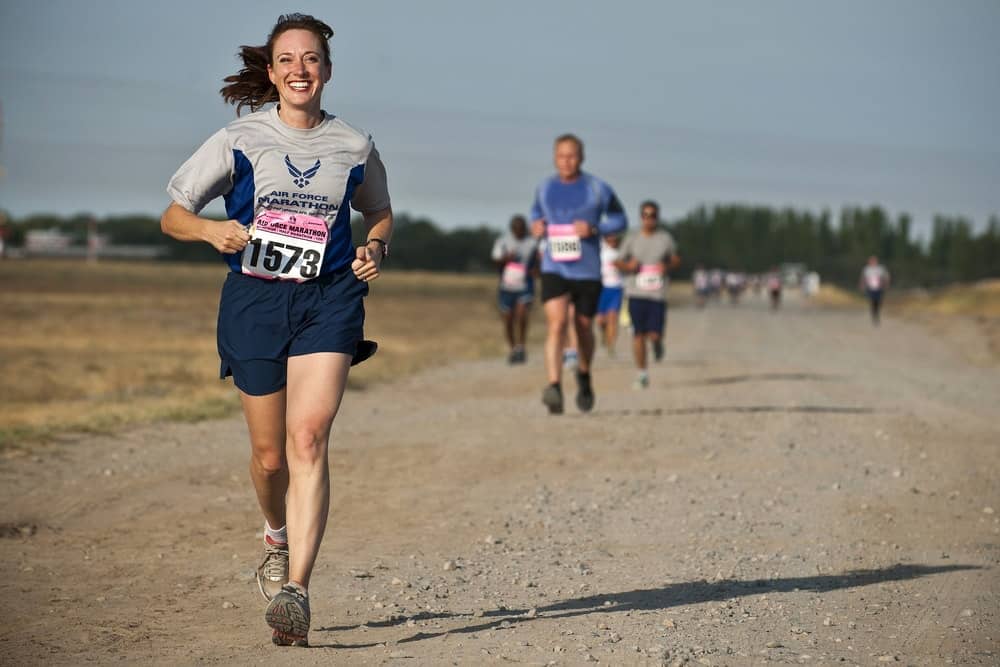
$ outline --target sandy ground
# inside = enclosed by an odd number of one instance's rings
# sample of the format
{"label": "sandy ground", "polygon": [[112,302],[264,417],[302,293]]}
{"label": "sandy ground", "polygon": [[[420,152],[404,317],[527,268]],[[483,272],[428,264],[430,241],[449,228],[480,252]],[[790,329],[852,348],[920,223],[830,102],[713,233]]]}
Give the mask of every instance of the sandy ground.
{"label": "sandy ground", "polygon": [[500,360],[446,366],[347,396],[332,439],[334,498],[331,521],[312,589],[312,649],[273,648],[252,574],[259,557],[261,522],[246,472],[246,433],[240,418],[194,424],[163,424],[110,437],[70,438],[30,454],[11,453],[0,462],[0,589],[3,595],[0,662],[7,664],[153,663],[158,664],[649,664],[998,664],[1000,660],[1000,426],[1000,372],[972,362],[966,340],[958,347],[925,326],[889,318],[876,330],[861,311],[822,311],[792,302],[776,315],[753,303],[677,309],[671,316],[667,360],[652,369],[652,386],[642,393],[631,389],[633,371],[622,342],[616,361],[599,352],[595,373],[596,412],[549,417],[538,400],[544,380],[537,349],[524,367],[509,368]]}

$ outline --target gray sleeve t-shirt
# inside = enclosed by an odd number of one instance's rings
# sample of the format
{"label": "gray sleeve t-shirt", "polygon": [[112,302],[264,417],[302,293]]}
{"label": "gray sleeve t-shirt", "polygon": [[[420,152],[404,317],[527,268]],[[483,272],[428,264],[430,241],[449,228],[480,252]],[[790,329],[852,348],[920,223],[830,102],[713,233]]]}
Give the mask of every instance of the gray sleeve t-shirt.
{"label": "gray sleeve t-shirt", "polygon": [[628,235],[622,245],[620,260],[625,261],[635,258],[641,266],[639,272],[627,275],[625,282],[625,293],[630,298],[666,301],[669,278],[659,265],[663,263],[672,255],[676,253],[676,246],[673,238],[666,230],[658,230],[649,236],[644,236],[639,230]]}

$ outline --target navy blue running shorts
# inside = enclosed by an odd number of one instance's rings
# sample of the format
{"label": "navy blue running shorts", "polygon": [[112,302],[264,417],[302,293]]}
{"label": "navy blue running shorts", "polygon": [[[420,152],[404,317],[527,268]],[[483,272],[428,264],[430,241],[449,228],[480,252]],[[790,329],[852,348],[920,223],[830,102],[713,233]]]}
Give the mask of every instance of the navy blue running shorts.
{"label": "navy blue running shorts", "polygon": [[532,303],[534,296],[532,287],[522,291],[510,291],[502,289],[498,289],[498,307],[501,313],[505,314],[511,312],[516,304],[528,304]]}
{"label": "navy blue running shorts", "polygon": [[628,308],[634,334],[663,334],[666,318],[667,304],[663,301],[630,297],[628,301]]}
{"label": "navy blue running shorts", "polygon": [[358,343],[362,339],[365,314],[363,300],[368,293],[368,284],[358,279],[349,266],[305,282],[267,280],[230,271],[222,289],[217,330],[218,349],[221,361],[220,378],[232,375],[236,386],[247,394],[258,396],[274,393],[287,385],[287,357],[323,352],[354,354]]}

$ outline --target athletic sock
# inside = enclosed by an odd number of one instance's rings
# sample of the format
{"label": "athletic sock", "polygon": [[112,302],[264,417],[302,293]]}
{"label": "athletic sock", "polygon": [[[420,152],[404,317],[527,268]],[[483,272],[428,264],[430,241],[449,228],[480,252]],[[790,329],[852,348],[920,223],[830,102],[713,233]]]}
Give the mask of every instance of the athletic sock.
{"label": "athletic sock", "polygon": [[304,597],[308,597],[308,593],[307,589],[303,586],[293,581],[289,581],[285,586],[290,587],[297,591]]}
{"label": "athletic sock", "polygon": [[265,539],[269,541],[272,544],[288,544],[287,531],[287,526],[283,526],[279,529],[272,529],[266,520],[265,523]]}

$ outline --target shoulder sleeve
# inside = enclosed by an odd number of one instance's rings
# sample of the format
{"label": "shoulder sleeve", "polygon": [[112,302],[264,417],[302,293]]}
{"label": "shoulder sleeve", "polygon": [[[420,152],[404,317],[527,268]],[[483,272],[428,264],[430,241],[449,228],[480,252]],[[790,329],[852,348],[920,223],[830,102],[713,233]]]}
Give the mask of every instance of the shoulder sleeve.
{"label": "shoulder sleeve", "polygon": [[191,212],[197,214],[212,200],[229,192],[232,187],[234,163],[233,149],[230,144],[228,132],[224,127],[206,140],[197,150],[175,173],[168,184],[167,191],[174,202]]}
{"label": "shoulder sleeve", "polygon": [[625,261],[631,259],[633,240],[632,234],[626,235],[621,244],[619,250],[618,260]]}
{"label": "shoulder sleeve", "polygon": [[491,255],[491,259],[494,261],[498,261],[502,258],[505,253],[504,245],[504,237],[500,235],[495,241],[492,248]]}
{"label": "shoulder sleeve", "polygon": [[602,235],[615,234],[620,233],[627,228],[627,217],[620,201],[614,191],[608,184],[601,181],[600,184],[604,216],[599,225],[599,230]]}
{"label": "shoulder sleeve", "polygon": [[389,208],[391,204],[387,186],[387,177],[384,165],[376,148],[373,145],[365,164],[364,179],[355,192],[351,202],[352,208],[363,214],[373,213]]}
{"label": "shoulder sleeve", "polygon": [[664,231],[666,242],[666,248],[665,255],[669,256],[677,254],[677,246],[674,238],[670,232]]}

